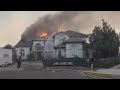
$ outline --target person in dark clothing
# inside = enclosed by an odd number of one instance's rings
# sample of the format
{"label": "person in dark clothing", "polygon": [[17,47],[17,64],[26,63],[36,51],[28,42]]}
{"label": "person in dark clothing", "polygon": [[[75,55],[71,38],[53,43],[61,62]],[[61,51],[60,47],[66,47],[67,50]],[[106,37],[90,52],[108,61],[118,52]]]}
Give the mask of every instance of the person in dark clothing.
{"label": "person in dark clothing", "polygon": [[20,68],[21,64],[21,54],[19,54],[17,60],[17,68]]}
{"label": "person in dark clothing", "polygon": [[94,69],[94,58],[90,58],[90,60],[91,68]]}

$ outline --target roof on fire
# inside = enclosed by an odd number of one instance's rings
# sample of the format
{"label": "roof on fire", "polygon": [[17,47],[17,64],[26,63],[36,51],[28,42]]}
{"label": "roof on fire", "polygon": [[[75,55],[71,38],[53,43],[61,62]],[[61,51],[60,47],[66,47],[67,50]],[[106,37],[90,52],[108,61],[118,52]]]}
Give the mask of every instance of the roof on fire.
{"label": "roof on fire", "polygon": [[59,32],[53,36],[53,38],[57,35],[61,33],[63,33],[71,37],[88,37],[88,35],[86,34],[81,33],[70,30],[63,32]]}

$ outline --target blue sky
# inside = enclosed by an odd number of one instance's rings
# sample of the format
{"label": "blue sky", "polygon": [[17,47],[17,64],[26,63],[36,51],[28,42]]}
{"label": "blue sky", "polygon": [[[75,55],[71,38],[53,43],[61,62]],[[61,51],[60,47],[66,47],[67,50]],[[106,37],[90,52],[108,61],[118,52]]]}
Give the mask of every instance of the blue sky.
{"label": "blue sky", "polygon": [[[1,47],[9,43],[10,44],[14,45],[13,46],[20,40],[21,36],[21,35],[25,30],[25,29],[36,21],[38,20],[38,18],[43,16],[49,13],[52,14],[56,13],[56,11],[0,11],[0,47]],[[101,19],[103,19],[103,18],[110,24],[114,27],[115,27],[117,32],[120,32],[120,11],[100,11],[102,12],[98,11],[99,12],[95,11],[91,11],[90,15],[84,15],[86,14],[79,16],[79,19],[81,19],[80,23],[81,27],[81,29],[85,29],[81,31],[86,31],[82,33],[90,33],[94,27],[96,25],[100,25],[101,23]],[[84,25],[81,24],[85,23],[84,24]]]}

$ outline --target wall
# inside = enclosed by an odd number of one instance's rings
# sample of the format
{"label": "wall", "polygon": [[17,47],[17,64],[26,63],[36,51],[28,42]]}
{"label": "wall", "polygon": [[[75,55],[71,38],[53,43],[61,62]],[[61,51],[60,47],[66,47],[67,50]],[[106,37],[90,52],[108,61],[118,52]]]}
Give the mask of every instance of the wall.
{"label": "wall", "polygon": [[[64,49],[60,49],[61,53],[61,56],[66,57],[66,52],[65,54],[66,50]],[[55,52],[56,56],[54,57],[58,58],[59,49],[56,49]]]}
{"label": "wall", "polygon": [[85,38],[87,37],[84,37],[80,39],[87,41],[85,42],[87,43],[91,43],[89,41],[89,37]]}
{"label": "wall", "polygon": [[25,55],[21,58],[23,59],[27,59],[27,55],[31,54],[30,53],[30,47],[18,47],[20,48],[16,48],[17,57],[21,51],[19,50],[24,49],[24,51]]}
{"label": "wall", "polygon": [[36,44],[40,43],[42,45],[40,46],[45,46],[46,41],[33,41],[32,50],[33,51],[35,51],[35,48]]}
{"label": "wall", "polygon": [[[65,40],[69,39],[69,36],[67,36],[66,34],[63,33],[61,33],[55,36],[55,45],[61,44],[62,42],[61,40],[64,38],[66,38]],[[61,41],[61,42],[60,41]]]}
{"label": "wall", "polygon": [[71,44],[66,44],[66,58],[70,58],[74,57],[74,55],[79,57],[82,58],[83,58],[83,47],[82,43],[69,43]]}
{"label": "wall", "polygon": [[5,64],[5,62],[12,63],[12,49],[0,49],[0,65]]}

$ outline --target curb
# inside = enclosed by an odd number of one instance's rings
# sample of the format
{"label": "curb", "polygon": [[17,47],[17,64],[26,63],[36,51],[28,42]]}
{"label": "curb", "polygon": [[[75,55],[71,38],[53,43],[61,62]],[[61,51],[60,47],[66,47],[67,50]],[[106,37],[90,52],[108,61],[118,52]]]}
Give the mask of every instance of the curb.
{"label": "curb", "polygon": [[90,73],[99,74],[110,75],[116,76],[120,76],[119,74],[113,74],[100,72],[92,72]]}
{"label": "curb", "polygon": [[[109,79],[111,78],[107,78],[99,76],[93,75],[93,72],[89,71],[85,71],[81,72],[81,75],[86,76],[93,79]],[[86,73],[88,74],[85,74]]]}

